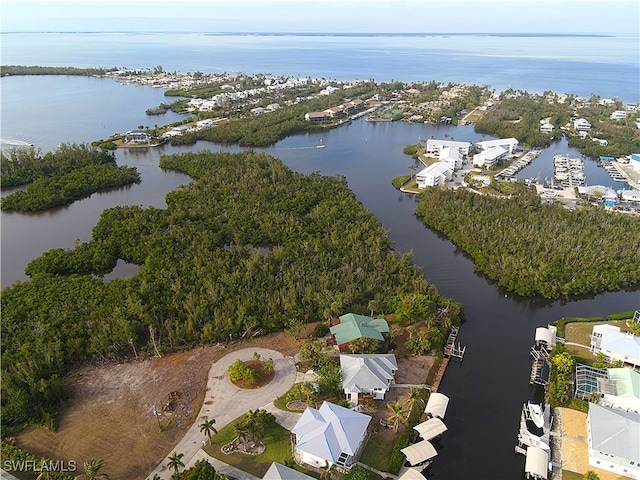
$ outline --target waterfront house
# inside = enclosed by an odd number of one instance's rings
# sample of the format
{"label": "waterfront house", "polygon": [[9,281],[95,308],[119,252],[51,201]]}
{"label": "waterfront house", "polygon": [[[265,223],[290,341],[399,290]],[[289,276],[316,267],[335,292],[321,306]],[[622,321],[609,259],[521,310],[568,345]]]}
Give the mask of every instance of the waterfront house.
{"label": "waterfront house", "polygon": [[504,147],[500,146],[495,146],[487,150],[481,151],[480,153],[473,155],[473,165],[477,167],[486,168],[491,168],[496,165],[499,161],[507,156],[508,152]]}
{"label": "waterfront house", "polygon": [[594,354],[603,353],[607,361],[612,363],[618,361],[638,367],[640,366],[640,337],[634,335],[630,333],[622,332],[619,327],[611,325],[604,324],[593,327],[591,338],[591,350]]}
{"label": "waterfront house", "polygon": [[604,407],[597,404],[590,404],[587,419],[587,433],[589,465],[629,478],[640,479],[640,414]]}
{"label": "waterfront house", "polygon": [[554,131],[554,127],[552,124],[545,121],[541,121],[540,129],[540,133],[550,134]]}
{"label": "waterfront house", "polygon": [[591,130],[592,126],[585,118],[581,118],[574,120],[573,125],[574,129],[578,132],[582,132],[587,133]]}
{"label": "waterfront house", "polygon": [[328,402],[324,402],[319,409],[307,408],[291,431],[295,438],[294,454],[300,462],[318,468],[323,468],[335,465],[341,469],[348,470],[356,463],[367,439],[367,429],[371,420],[370,416]]}
{"label": "waterfront house", "polygon": [[146,131],[142,130],[131,130],[126,132],[125,137],[125,142],[129,143],[142,144],[146,144],[150,142],[150,136]]}
{"label": "waterfront house", "polygon": [[338,345],[343,345],[355,339],[363,337],[373,338],[380,341],[385,340],[382,334],[389,331],[388,322],[384,319],[377,319],[357,314],[349,313],[339,317],[340,323],[329,328]]}
{"label": "waterfront house", "polygon": [[443,163],[447,165],[451,171],[461,168],[463,160],[461,152],[458,148],[445,147],[440,150],[438,161]]}
{"label": "waterfront house", "polygon": [[417,188],[423,188],[443,185],[452,178],[452,172],[449,166],[443,162],[438,162],[428,166],[416,174]]}
{"label": "waterfront house", "polygon": [[599,390],[601,399],[599,403],[604,406],[640,413],[640,374],[631,368],[609,368],[607,371],[607,381],[602,381],[598,383],[603,385]]}
{"label": "waterfront house", "polygon": [[313,480],[313,478],[305,474],[275,462],[273,462],[270,467],[264,475],[263,480]]}
{"label": "waterfront house", "polygon": [[358,405],[358,399],[359,395],[371,396],[377,400],[383,400],[393,381],[398,368],[395,355],[391,354],[340,354],[340,363],[342,375],[342,384],[344,392],[351,405],[354,406]]}
{"label": "waterfront house", "polygon": [[617,110],[613,112],[612,112],[610,116],[610,119],[617,120],[622,120],[627,118],[627,112],[623,110]]}
{"label": "waterfront house", "polygon": [[500,147],[507,151],[509,155],[512,154],[518,145],[518,140],[514,138],[508,138],[504,139],[499,139],[477,142],[476,146],[477,146],[480,152],[485,152],[490,150],[496,147]]}
{"label": "waterfront house", "polygon": [[325,111],[321,111],[323,112],[310,112],[305,114],[305,120],[313,123],[326,122],[331,120],[331,116]]}
{"label": "waterfront house", "polygon": [[448,147],[453,149],[457,149],[462,155],[468,155],[471,146],[471,142],[462,142],[449,140],[445,140],[429,139],[426,144],[426,153],[429,155],[440,155],[441,150]]}

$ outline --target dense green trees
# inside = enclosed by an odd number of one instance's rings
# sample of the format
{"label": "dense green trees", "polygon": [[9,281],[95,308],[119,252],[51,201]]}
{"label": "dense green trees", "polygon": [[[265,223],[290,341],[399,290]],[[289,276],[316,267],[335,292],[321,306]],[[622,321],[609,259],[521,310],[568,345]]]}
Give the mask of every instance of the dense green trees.
{"label": "dense green trees", "polygon": [[[154,341],[162,353],[201,343],[251,337],[283,329],[295,322],[317,321],[337,312],[366,313],[369,300],[378,299],[378,314],[393,313],[406,295],[427,294],[430,308],[454,312],[450,301],[439,296],[435,288],[428,284],[410,257],[394,254],[386,231],[348,189],[344,178],[296,174],[272,157],[251,152],[236,154],[214,154],[204,152],[162,157],[161,166],[182,171],[194,177],[194,182],[167,194],[168,209],[119,207],[106,210],[93,230],[93,239],[70,250],[53,249],[30,263],[27,270],[32,278],[2,291],[3,362],[2,367],[2,419],[4,427],[18,426],[30,421],[45,422],[54,428],[56,416],[67,396],[61,379],[72,366],[94,359],[102,360],[119,359],[132,355],[132,344],[140,355],[155,355]],[[105,282],[91,275],[110,269],[118,258],[141,266],[139,273],[130,279]]]}
{"label": "dense green trees", "polygon": [[497,198],[460,189],[455,191],[431,187],[422,193],[416,213],[428,226],[445,234],[456,244],[473,258],[476,268],[503,287],[522,296],[539,295],[548,298],[615,290],[640,282],[640,221],[635,217],[611,213],[595,208],[582,208],[575,211],[569,211],[561,207],[541,203],[533,192],[524,192],[509,198]]}
{"label": "dense green trees", "polygon": [[2,210],[32,211],[41,210],[71,203],[75,200],[100,190],[140,182],[140,177],[135,167],[117,166],[113,154],[97,149],[85,144],[61,144],[55,151],[44,154],[32,147],[16,148],[0,152],[0,169],[2,180],[2,187],[18,186],[30,183],[26,191],[18,191],[2,199]]}
{"label": "dense green trees", "polygon": [[100,76],[118,69],[114,67],[109,69],[99,68],[87,68],[65,67],[31,66],[13,65],[0,66],[0,76],[17,75],[68,75],[91,76]]}

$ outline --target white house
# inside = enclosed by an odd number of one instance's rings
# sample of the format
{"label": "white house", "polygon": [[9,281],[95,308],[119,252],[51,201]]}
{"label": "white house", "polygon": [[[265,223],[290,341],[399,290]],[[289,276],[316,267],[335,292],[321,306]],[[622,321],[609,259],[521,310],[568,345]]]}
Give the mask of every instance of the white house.
{"label": "white house", "polygon": [[395,355],[391,354],[340,354],[340,361],[342,376],[342,384],[345,394],[352,405],[357,405],[359,394],[372,396],[377,400],[382,400],[389,389],[398,368]]}
{"label": "white house", "polygon": [[617,120],[622,120],[627,118],[627,112],[623,110],[617,110],[613,112],[612,112],[610,116],[610,119]]}
{"label": "white house", "polygon": [[554,128],[554,127],[551,123],[545,122],[541,122],[540,129],[540,133],[542,133],[549,134],[553,132]]}
{"label": "white house", "polygon": [[264,475],[263,480],[313,480],[313,478],[305,474],[275,462],[273,462],[270,467]]}
{"label": "white house", "polygon": [[416,179],[418,188],[425,188],[429,186],[436,186],[443,185],[452,178],[452,172],[447,164],[442,162],[436,162],[420,171],[416,176]]}
{"label": "white house", "polygon": [[473,156],[473,165],[479,167],[490,168],[497,164],[499,160],[507,156],[508,152],[504,147],[498,146],[494,146],[488,150],[478,153]]}
{"label": "white house", "polygon": [[150,138],[147,132],[143,130],[130,130],[125,133],[125,142],[132,143],[141,144],[145,144],[150,142]]}
{"label": "white house", "polygon": [[506,150],[508,154],[512,154],[515,149],[518,145],[518,140],[514,138],[507,138],[505,139],[500,139],[485,141],[477,142],[476,146],[480,149],[481,152],[490,150],[496,147],[500,147]]}
{"label": "white house", "polygon": [[291,431],[295,436],[295,454],[300,461],[309,465],[320,468],[335,465],[344,469],[349,470],[357,461],[362,449],[366,443],[368,426],[371,420],[369,416],[325,401],[318,410],[308,407]]}
{"label": "white house", "polygon": [[471,142],[462,142],[449,140],[445,140],[429,139],[426,144],[426,153],[432,155],[439,155],[441,150],[447,147],[451,148],[456,149],[463,155],[468,155],[471,146]]}
{"label": "white house", "polygon": [[597,404],[590,404],[587,419],[587,432],[589,464],[594,467],[612,472],[618,475],[634,479],[640,479],[640,414],[604,407]]}
{"label": "white house", "polygon": [[631,368],[611,368],[606,370],[608,377],[607,381],[599,381],[599,388],[603,384],[604,388],[599,390],[601,398],[599,403],[604,406],[640,413],[640,374]]}
{"label": "white house", "polygon": [[575,120],[573,125],[575,130],[579,132],[583,132],[587,133],[591,130],[592,126],[585,118],[580,118]]}
{"label": "white house", "polygon": [[619,327],[605,324],[594,326],[591,337],[591,350],[595,356],[602,351],[608,362],[615,362],[619,361],[636,367],[640,366],[640,337],[634,335],[630,333],[621,332]]}
{"label": "white house", "polygon": [[462,154],[458,148],[445,147],[440,150],[438,161],[444,163],[448,166],[451,171],[453,171],[462,167],[463,157],[462,159]]}

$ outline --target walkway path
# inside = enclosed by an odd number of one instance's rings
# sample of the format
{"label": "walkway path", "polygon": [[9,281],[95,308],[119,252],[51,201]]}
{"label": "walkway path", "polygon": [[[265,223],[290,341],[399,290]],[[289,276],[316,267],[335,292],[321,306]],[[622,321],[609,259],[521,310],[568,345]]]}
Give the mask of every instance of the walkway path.
{"label": "walkway path", "polygon": [[[216,462],[201,450],[205,436],[198,428],[205,417],[216,420],[215,426],[218,430],[250,410],[262,408],[288,391],[294,384],[296,377],[296,370],[294,360],[289,357],[285,357],[279,352],[273,350],[261,348],[251,348],[232,352],[213,364],[209,372],[207,387],[201,411],[188,431],[183,438],[169,454],[175,452],[183,454],[182,461],[186,467],[193,466],[198,459],[205,458],[218,470],[228,473],[234,477],[252,480],[256,478],[220,462]],[[230,380],[227,373],[227,367],[238,359],[245,361],[252,359],[255,351],[263,358],[273,358],[275,365],[275,377],[269,384],[257,389],[241,389],[235,386]],[[162,479],[169,479],[172,472],[167,466],[169,461],[168,456],[147,476],[152,479],[156,473]]]}

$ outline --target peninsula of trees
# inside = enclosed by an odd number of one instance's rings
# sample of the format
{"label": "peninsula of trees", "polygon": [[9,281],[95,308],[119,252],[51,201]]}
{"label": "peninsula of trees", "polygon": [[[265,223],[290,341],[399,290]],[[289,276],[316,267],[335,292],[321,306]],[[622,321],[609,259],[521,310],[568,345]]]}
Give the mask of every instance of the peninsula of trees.
{"label": "peninsula of trees", "polygon": [[103,189],[127,185],[140,182],[140,175],[134,167],[118,166],[112,154],[83,144],[62,144],[53,152],[49,152],[43,155],[33,147],[12,149],[7,152],[0,152],[0,169],[2,177],[2,187],[8,187],[29,184],[26,191],[16,191],[2,199],[2,210],[37,211],[71,203],[76,200]]}
{"label": "peninsula of trees", "polygon": [[636,217],[612,214],[595,207],[586,207],[571,211],[558,206],[542,203],[537,195],[523,186],[521,191],[506,198],[477,194],[464,189],[450,190],[439,187],[427,188],[421,195],[415,214],[430,227],[446,235],[472,258],[476,268],[507,290],[522,296],[540,296],[551,299],[573,295],[598,293],[607,290],[617,290],[637,284],[640,280],[640,223]]}
{"label": "peninsula of trees", "polygon": [[[167,194],[167,210],[129,206],[105,210],[93,231],[93,239],[70,250],[53,249],[30,263],[27,270],[32,278],[2,291],[3,362],[2,367],[2,420],[4,429],[18,428],[28,422],[38,422],[54,427],[56,416],[68,396],[61,378],[75,365],[94,360],[114,360],[136,355],[148,355],[185,348],[201,343],[253,337],[323,319],[348,311],[365,314],[373,301],[379,314],[407,316],[460,324],[462,305],[441,296],[414,264],[410,255],[398,256],[392,249],[388,234],[374,216],[356,199],[343,178],[296,174],[271,156],[249,152],[234,154],[199,152],[161,157],[161,166],[190,174],[194,182]],[[142,266],[135,277],[104,282],[92,274],[113,267],[118,258]]]}

